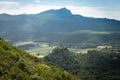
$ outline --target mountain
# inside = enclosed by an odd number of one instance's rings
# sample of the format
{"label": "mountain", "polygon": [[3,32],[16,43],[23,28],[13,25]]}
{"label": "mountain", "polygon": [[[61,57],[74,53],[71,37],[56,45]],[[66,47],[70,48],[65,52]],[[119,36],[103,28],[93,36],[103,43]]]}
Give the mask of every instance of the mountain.
{"label": "mountain", "polygon": [[63,43],[68,46],[75,44],[76,45],[80,45],[77,47],[82,48],[96,47],[99,45],[111,45],[117,47],[115,46],[120,46],[119,44],[120,38],[120,21],[112,19],[102,18],[98,18],[86,17],[79,15],[75,15],[71,13],[71,11],[65,8],[60,8],[62,9],[53,10],[55,9],[45,11],[38,14],[36,14],[24,15],[26,14],[16,15],[0,14],[0,36],[8,41],[12,42],[12,43],[20,41],[26,41],[28,40],[51,43],[52,44],[58,43]]}
{"label": "mountain", "polygon": [[[111,19],[101,18],[96,18],[84,17],[80,15],[75,15],[70,12],[71,11],[65,8],[61,8],[63,9],[55,10],[50,10],[43,12],[39,14],[38,14],[41,19],[40,18],[39,24],[37,25],[39,32],[67,32],[72,31],[87,30],[91,30],[104,31],[102,30],[112,31],[116,30],[118,31],[120,30],[119,25],[120,27],[120,21],[115,20]],[[39,25],[42,21],[43,24],[41,25]],[[44,28],[40,28],[43,26],[44,26]]]}
{"label": "mountain", "polygon": [[71,52],[66,48],[58,48],[60,47],[56,48],[50,53],[52,54],[50,54],[45,57],[44,56],[44,61],[60,67],[64,69],[73,74],[80,76],[82,80],[119,80],[120,78],[119,76],[120,72],[120,54],[118,52],[120,49],[118,49],[118,51],[115,49],[108,49],[98,50],[100,51],[94,50],[90,51],[86,54],[80,54]]}
{"label": "mountain", "polygon": [[44,16],[44,14],[49,15],[51,14],[52,15],[62,16],[60,17],[64,16],[62,17],[68,16],[72,16],[72,15],[71,11],[65,8],[60,8],[62,9],[56,10],[52,9],[54,10],[50,10],[40,13],[39,15],[43,14]]}
{"label": "mountain", "polygon": [[16,48],[12,46],[6,42],[2,39],[0,37],[0,80],[22,80],[20,79],[25,80],[49,80],[47,79],[52,80],[81,80],[76,76],[74,76],[69,73],[66,71],[62,69],[55,66],[53,66],[44,62],[39,58],[39,59],[35,57],[30,55],[24,51]]}

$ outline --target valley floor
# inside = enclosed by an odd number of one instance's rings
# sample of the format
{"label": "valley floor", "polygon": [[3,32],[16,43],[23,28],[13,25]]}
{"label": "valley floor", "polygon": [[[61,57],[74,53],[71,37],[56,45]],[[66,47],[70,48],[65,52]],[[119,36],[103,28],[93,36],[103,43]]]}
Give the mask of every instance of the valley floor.
{"label": "valley floor", "polygon": [[[22,42],[18,42],[13,45],[24,49],[26,47],[23,46],[25,46],[29,49],[26,49],[24,50],[34,56],[37,56],[38,58],[42,58],[47,55],[51,53],[53,49],[57,47],[57,45],[52,45],[52,46],[47,43],[36,42],[32,41],[20,41]],[[89,50],[100,50],[104,48],[110,48],[113,46],[98,46],[95,48],[88,48],[84,49],[72,48],[68,48],[69,50],[75,53],[87,54]],[[26,46],[27,45],[32,45],[33,43],[33,46]]]}

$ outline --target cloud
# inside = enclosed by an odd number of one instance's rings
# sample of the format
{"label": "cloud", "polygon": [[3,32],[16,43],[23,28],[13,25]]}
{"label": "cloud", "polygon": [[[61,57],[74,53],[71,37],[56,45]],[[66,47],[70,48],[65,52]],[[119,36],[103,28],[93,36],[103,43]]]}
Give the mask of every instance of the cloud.
{"label": "cloud", "polygon": [[0,1],[0,13],[7,13],[8,11],[8,13],[13,10],[16,10],[16,8],[20,7],[20,4],[16,2],[8,1]]}
{"label": "cloud", "polygon": [[0,7],[4,7],[8,8],[14,6],[19,6],[19,3],[10,1],[0,1]]}
{"label": "cloud", "polygon": [[7,5],[18,5],[18,3],[17,2],[9,1],[0,1],[0,5],[4,5],[2,6]]}
{"label": "cloud", "polygon": [[42,1],[40,0],[35,0],[34,2],[38,3]]}
{"label": "cloud", "polygon": [[[6,13],[14,15],[21,14],[35,14],[51,9],[58,9],[64,7],[68,8],[69,9],[70,9],[73,14],[78,14],[89,17],[92,17],[105,18],[105,17],[108,18],[116,19],[120,20],[120,11],[116,11],[108,10],[103,7],[93,7],[81,6],[83,7],[79,6],[81,7],[77,6],[46,6],[38,4],[28,4],[24,5],[17,2],[5,1],[0,1],[0,13]],[[34,0],[37,1],[42,1],[40,0]]]}
{"label": "cloud", "polygon": [[67,8],[71,10],[73,14],[80,14],[84,16],[90,17],[103,18],[107,18],[116,19],[120,20],[120,13],[119,15],[120,11],[107,10],[106,8],[102,7],[87,7],[85,6],[81,7],[67,6]]}
{"label": "cloud", "polygon": [[[7,1],[0,1],[0,15],[2,13],[13,14],[11,15],[24,14],[35,14],[51,9],[58,9],[63,7],[60,6],[45,6],[37,4],[28,4],[24,5],[17,2]],[[40,0],[34,0],[38,2],[38,1],[42,1]]]}
{"label": "cloud", "polygon": [[12,15],[23,14],[36,14],[47,10],[54,9],[58,9],[63,7],[59,6],[48,6],[34,5],[25,5],[27,6],[23,6],[18,9],[13,9],[15,10],[11,9],[6,9],[8,10],[4,9],[3,8],[2,12],[1,11],[0,9],[0,13],[5,13],[12,14]]}
{"label": "cloud", "polygon": [[101,15],[102,15],[101,10],[100,11],[101,7],[83,7],[85,6],[81,7],[77,7],[71,6],[67,6],[67,8],[69,8],[72,12],[74,14],[79,14],[87,16],[91,15],[91,14],[95,16],[99,16],[98,13]]}

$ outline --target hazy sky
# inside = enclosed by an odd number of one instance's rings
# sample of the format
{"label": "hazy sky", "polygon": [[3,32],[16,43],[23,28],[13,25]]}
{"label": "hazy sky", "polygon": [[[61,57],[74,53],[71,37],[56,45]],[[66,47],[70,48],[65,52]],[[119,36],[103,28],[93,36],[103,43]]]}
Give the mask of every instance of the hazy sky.
{"label": "hazy sky", "polygon": [[30,14],[34,14],[38,13],[51,9],[58,9],[64,7],[65,7],[70,10],[74,14],[79,14],[85,16],[92,17],[109,18],[116,19],[120,20],[120,0],[0,0],[0,13],[17,14],[25,14],[23,13]]}

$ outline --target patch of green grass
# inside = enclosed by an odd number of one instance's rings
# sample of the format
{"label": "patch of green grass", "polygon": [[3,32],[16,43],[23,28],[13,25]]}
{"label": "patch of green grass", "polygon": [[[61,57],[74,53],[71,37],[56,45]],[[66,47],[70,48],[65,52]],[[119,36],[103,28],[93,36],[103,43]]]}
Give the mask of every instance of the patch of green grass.
{"label": "patch of green grass", "polygon": [[54,47],[37,47],[27,50],[26,51],[33,55],[37,55],[38,54],[44,56],[48,55],[53,48]]}
{"label": "patch of green grass", "polygon": [[81,49],[69,48],[69,50],[75,53],[80,53],[84,54],[88,53],[89,50],[99,50],[96,48],[91,48]]}
{"label": "patch of green grass", "polygon": [[97,34],[109,34],[113,32],[109,31],[98,31],[86,30],[82,30],[73,32],[71,32],[75,34],[76,33],[84,33]]}

